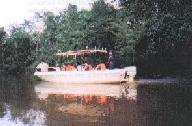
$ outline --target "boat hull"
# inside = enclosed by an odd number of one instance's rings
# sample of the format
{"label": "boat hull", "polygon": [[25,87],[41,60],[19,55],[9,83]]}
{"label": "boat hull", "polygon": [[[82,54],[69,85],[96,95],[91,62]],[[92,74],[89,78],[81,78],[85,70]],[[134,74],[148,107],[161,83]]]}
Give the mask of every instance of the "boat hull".
{"label": "boat hull", "polygon": [[101,70],[95,71],[97,70],[91,71],[62,71],[44,72],[36,72],[33,74],[41,78],[42,80],[50,82],[67,83],[102,83],[104,84],[109,83],[109,84],[125,82],[130,80],[130,78],[132,79],[135,77],[136,73],[136,67],[132,66],[133,67],[127,67],[122,69],[106,70]]}

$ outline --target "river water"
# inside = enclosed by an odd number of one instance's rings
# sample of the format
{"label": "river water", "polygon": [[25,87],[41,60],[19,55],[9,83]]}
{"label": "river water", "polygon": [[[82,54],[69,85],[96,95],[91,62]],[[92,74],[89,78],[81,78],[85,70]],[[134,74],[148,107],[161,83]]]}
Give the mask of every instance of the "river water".
{"label": "river water", "polygon": [[2,78],[0,82],[0,126],[192,126],[192,86],[180,82],[175,84],[174,82],[166,84],[166,82],[160,83],[134,83],[114,85],[107,84],[62,84],[43,82],[35,82],[30,79]]}

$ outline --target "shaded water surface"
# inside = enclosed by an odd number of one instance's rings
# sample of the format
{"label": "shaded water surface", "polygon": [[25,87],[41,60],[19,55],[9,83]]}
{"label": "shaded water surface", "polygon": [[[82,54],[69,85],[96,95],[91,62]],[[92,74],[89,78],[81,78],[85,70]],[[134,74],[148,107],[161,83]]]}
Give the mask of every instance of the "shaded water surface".
{"label": "shaded water surface", "polygon": [[25,79],[3,78],[0,82],[0,126],[192,126],[192,87],[189,85],[185,85],[181,83],[177,84],[171,83],[173,84],[140,84],[136,83],[115,85],[97,84],[98,85],[90,84],[61,84],[42,82],[33,82],[29,79]]}

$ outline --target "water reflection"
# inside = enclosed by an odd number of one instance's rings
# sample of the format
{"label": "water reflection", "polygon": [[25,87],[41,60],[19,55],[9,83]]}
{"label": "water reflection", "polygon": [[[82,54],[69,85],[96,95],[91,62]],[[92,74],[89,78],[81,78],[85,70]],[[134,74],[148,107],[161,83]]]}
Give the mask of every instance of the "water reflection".
{"label": "water reflection", "polygon": [[16,113],[20,115],[15,116],[14,114],[13,116],[13,110],[14,112],[13,108],[10,107],[12,106],[6,105],[5,104],[5,108],[4,117],[3,115],[0,119],[0,125],[3,126],[33,126],[31,125],[36,126],[44,126],[45,124],[45,114],[43,112],[31,109],[25,112],[21,113]]}
{"label": "water reflection", "polygon": [[192,114],[192,89],[190,85],[173,84],[169,85],[163,84],[139,84],[135,83],[114,85],[97,84],[99,85],[87,84],[82,85],[78,84],[68,85],[49,83],[42,82],[34,86],[34,82],[24,79],[9,79],[0,80],[0,125],[3,126],[72,126],[110,126],[191,126],[192,124],[191,120]]}
{"label": "water reflection", "polygon": [[51,94],[59,94],[68,95],[68,94],[80,96],[88,95],[97,96],[109,96],[113,97],[120,98],[123,96],[128,98],[129,99],[136,99],[137,92],[136,89],[136,85],[135,83],[129,84],[112,85],[102,84],[63,84],[57,83],[43,82],[35,86],[35,90],[39,99],[47,99],[47,97]]}
{"label": "water reflection", "polygon": [[95,84],[62,84],[54,83],[44,82],[35,86],[35,90],[39,99],[46,109],[45,109],[48,121],[47,125],[50,126],[55,125],[53,126],[68,125],[108,125],[112,122],[111,118],[115,115],[122,116],[118,114],[121,109],[121,106],[117,106],[120,102],[131,101],[135,102],[136,98],[136,84],[123,84],[117,85]]}
{"label": "water reflection", "polygon": [[0,117],[1,115],[0,121],[0,125],[3,126],[33,126],[31,125],[38,126],[44,126],[45,124],[45,116],[43,112],[36,107],[34,105],[35,94],[32,82],[29,80],[25,78],[26,79],[8,78],[1,78],[0,85]]}

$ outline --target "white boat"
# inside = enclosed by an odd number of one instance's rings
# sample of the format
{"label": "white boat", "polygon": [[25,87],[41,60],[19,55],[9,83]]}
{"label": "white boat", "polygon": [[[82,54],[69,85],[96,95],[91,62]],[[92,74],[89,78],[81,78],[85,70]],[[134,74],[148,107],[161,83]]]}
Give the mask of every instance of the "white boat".
{"label": "white boat", "polygon": [[[35,75],[42,79],[42,80],[50,82],[67,83],[90,83],[97,83],[107,84],[105,83],[111,84],[124,82],[133,81],[136,74],[136,67],[134,66],[129,66],[131,67],[126,67],[121,69],[117,69],[107,70],[109,69],[103,70],[99,70],[81,71],[57,71],[43,72],[39,72],[37,71],[33,74]],[[64,55],[70,56],[68,55],[74,56],[76,57],[77,55],[88,54],[99,52],[106,53],[105,50],[81,50],[79,51],[72,51],[64,53],[57,53],[57,55],[61,55],[66,56]]]}

